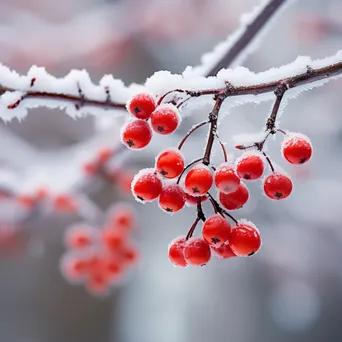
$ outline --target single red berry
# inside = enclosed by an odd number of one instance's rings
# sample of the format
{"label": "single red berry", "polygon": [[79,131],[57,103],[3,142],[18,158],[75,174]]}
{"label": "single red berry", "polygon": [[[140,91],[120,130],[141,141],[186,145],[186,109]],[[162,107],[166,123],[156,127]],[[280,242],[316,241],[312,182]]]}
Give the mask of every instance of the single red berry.
{"label": "single red berry", "polygon": [[264,171],[264,162],[261,156],[257,154],[243,154],[238,160],[236,164],[236,171],[239,177],[244,179],[248,181],[252,181],[257,179],[261,177]]}
{"label": "single red berry", "polygon": [[219,193],[219,199],[223,207],[227,209],[228,210],[236,210],[240,208],[248,201],[249,197],[249,192],[246,186],[241,181],[240,184],[238,188],[235,192],[229,194]]}
{"label": "single red berry", "polygon": [[158,176],[154,169],[143,169],[135,176],[132,182],[132,192],[136,199],[142,202],[147,202],[152,201],[157,198],[160,194],[162,190],[162,182]]}
{"label": "single red berry", "polygon": [[294,164],[303,164],[307,162],[311,158],[312,152],[312,146],[309,140],[306,136],[299,134],[289,134],[289,136],[284,139],[282,146],[282,152],[284,157],[289,163]]}
{"label": "single red berry", "polygon": [[61,194],[56,196],[53,200],[53,205],[56,211],[59,212],[71,213],[75,213],[78,209],[77,202],[71,195],[65,194]]}
{"label": "single red berry", "polygon": [[86,225],[77,225],[71,227],[66,231],[65,238],[65,243],[69,248],[78,249],[82,249],[90,246],[95,242],[96,236],[96,232],[93,227]]}
{"label": "single red berry", "polygon": [[230,245],[225,243],[218,247],[214,246],[211,247],[213,252],[221,258],[224,259],[234,257],[236,257],[236,255],[232,250],[230,246]]}
{"label": "single red berry", "polygon": [[97,158],[96,158],[99,164],[103,164],[107,162],[110,158],[112,158],[114,154],[114,150],[109,148],[103,148],[98,151]]}
{"label": "single red berry", "polygon": [[160,104],[154,111],[151,116],[151,123],[152,129],[156,132],[160,134],[166,135],[174,132],[177,128],[181,120],[177,107],[171,104]]}
{"label": "single red berry", "polygon": [[140,120],[135,120],[130,122],[123,127],[121,131],[121,140],[125,146],[131,149],[141,149],[147,146],[152,138],[152,133],[151,129],[149,125],[146,121]]}
{"label": "single red berry", "polygon": [[291,193],[293,188],[293,185],[291,179],[285,175],[281,174],[277,172],[275,172],[266,177],[264,181],[264,191],[266,195],[270,198],[275,200],[279,200],[287,198]]}
{"label": "single red berry", "polygon": [[218,190],[221,192],[226,194],[234,192],[237,190],[240,184],[240,179],[237,175],[233,167],[231,166],[227,163],[223,163],[216,169],[214,178],[215,184]]}
{"label": "single red berry", "polygon": [[185,202],[187,206],[191,207],[193,206],[197,206],[198,198],[200,198],[201,203],[205,202],[208,198],[207,196],[203,196],[197,197],[190,195],[189,194],[185,192],[185,198],[186,202]]}
{"label": "single red berry", "polygon": [[123,203],[121,204],[117,204],[110,209],[110,211],[108,215],[107,226],[111,227],[112,228],[119,228],[120,230],[124,229],[125,230],[130,230],[134,226],[135,218],[135,214],[132,207],[129,206]]}
{"label": "single red berry", "polygon": [[138,249],[135,247],[131,245],[125,245],[121,250],[121,255],[123,258],[124,264],[127,266],[132,265],[136,263],[139,257]]}
{"label": "single red berry", "polygon": [[83,164],[82,168],[85,174],[89,176],[93,176],[94,175],[98,172],[99,168],[99,167],[98,163],[94,162],[88,162],[84,164]]}
{"label": "single red berry", "polygon": [[124,235],[120,232],[117,231],[110,228],[105,228],[102,232],[102,241],[105,247],[109,250],[114,252],[124,244],[125,239]]}
{"label": "single red berry", "polygon": [[156,106],[155,99],[151,94],[145,93],[140,93],[133,96],[133,97],[127,104],[127,108],[129,112],[139,119],[141,119],[146,120],[150,118],[153,111],[155,110]]}
{"label": "single red berry", "polygon": [[68,280],[72,282],[79,282],[83,280],[89,271],[89,265],[85,259],[81,256],[75,253],[68,253],[63,256],[60,261],[60,265],[61,271],[64,277]]}
{"label": "single red berry", "polygon": [[105,273],[105,269],[102,270],[92,271],[88,278],[86,283],[86,287],[91,294],[95,295],[104,295],[108,294],[108,292],[110,284],[110,278],[106,272]]}
{"label": "single red berry", "polygon": [[200,266],[207,264],[211,257],[211,252],[209,244],[202,239],[197,237],[194,237],[186,241],[184,249],[184,257],[186,261],[189,265]]}
{"label": "single red berry", "polygon": [[123,268],[118,258],[111,256],[107,256],[109,257],[104,258],[104,273],[106,273],[108,278],[110,278],[111,282],[112,282],[122,275],[123,269]]}
{"label": "single red berry", "polygon": [[164,186],[159,196],[159,205],[163,210],[167,212],[172,213],[176,212],[183,208],[185,204],[185,194],[178,184],[170,184]]}
{"label": "single red berry", "polygon": [[17,200],[21,206],[22,206],[27,209],[31,209],[37,205],[37,199],[32,195],[28,195],[22,194],[24,195],[19,195],[17,198]]}
{"label": "single red berry", "polygon": [[258,230],[253,224],[249,223],[239,222],[232,230],[229,239],[229,244],[233,252],[238,256],[250,256],[256,253],[259,249],[261,245],[261,238]]}
{"label": "single red berry", "polygon": [[187,263],[184,257],[184,249],[186,241],[186,239],[184,235],[173,240],[169,246],[168,254],[169,256],[170,261],[175,265],[181,267],[186,267]]}
{"label": "single red berry", "polygon": [[210,245],[219,246],[228,241],[231,229],[231,226],[229,222],[219,214],[215,214],[206,219],[204,223],[202,230],[203,239]]}
{"label": "single red berry", "polygon": [[188,193],[193,196],[201,196],[207,193],[211,187],[213,182],[213,177],[211,171],[208,166],[202,165],[195,165],[187,174],[185,180],[185,188]]}
{"label": "single red berry", "polygon": [[159,154],[156,159],[156,168],[159,173],[165,178],[171,179],[179,176],[182,172],[184,168],[184,158],[182,154],[179,150],[173,149],[167,149]]}

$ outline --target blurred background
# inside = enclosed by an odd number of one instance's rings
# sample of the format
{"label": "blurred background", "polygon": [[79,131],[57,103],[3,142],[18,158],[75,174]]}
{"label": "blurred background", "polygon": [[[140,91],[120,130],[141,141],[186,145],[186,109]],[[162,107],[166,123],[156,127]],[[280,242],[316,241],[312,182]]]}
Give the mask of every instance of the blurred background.
{"label": "blurred background", "polygon": [[[59,261],[64,252],[63,233],[68,226],[85,218],[81,215],[18,205],[7,199],[0,199],[0,342],[199,342],[224,340],[234,342],[341,341],[342,327],[342,232],[339,196],[342,192],[342,171],[341,79],[302,95],[289,103],[280,119],[281,128],[304,133],[312,139],[315,155],[309,164],[298,168],[285,165],[280,154],[281,137],[269,142],[268,151],[275,163],[291,174],[295,185],[293,195],[286,201],[273,203],[262,194],[259,181],[250,185],[251,201],[234,216],[251,220],[260,229],[263,239],[262,250],[252,258],[214,259],[206,267],[182,269],[175,268],[168,260],[167,251],[168,243],[175,237],[187,232],[195,216],[195,210],[190,207],[171,217],[159,210],[156,203],[145,205],[137,204],[108,182],[90,180],[74,171],[72,178],[66,170],[75,167],[72,156],[82,148],[86,156],[88,141],[94,141],[91,146],[117,148],[119,123],[116,119],[87,117],[74,120],[58,110],[40,109],[32,110],[23,122],[1,123],[0,152],[1,185],[5,192],[12,186],[22,195],[28,195],[18,181],[37,174],[44,179],[44,186],[62,181],[64,191],[72,189],[76,181],[78,190],[86,193],[100,217],[116,201],[124,199],[136,207],[138,215],[138,241],[141,257],[139,265],[127,278],[124,284],[113,289],[108,297],[91,296],[82,286],[71,286],[60,274]],[[143,81],[155,71],[164,69],[180,74],[187,65],[198,65],[201,55],[227,36],[238,24],[240,15],[257,4],[258,0],[60,0],[0,1],[0,62],[24,75],[32,65],[45,66],[48,72],[56,76],[64,76],[71,69],[87,69],[95,83],[105,74],[112,74],[126,83]],[[256,72],[291,62],[300,54],[320,58],[333,54],[341,47],[342,37],[341,0],[298,0],[286,10],[270,29],[256,52],[243,64]],[[249,104],[235,109],[220,121],[220,136],[227,144],[230,160],[237,156],[233,148],[241,134],[260,133],[271,103],[258,105]],[[206,116],[205,109],[183,121],[178,133],[168,138],[155,140],[151,147],[123,159],[123,165],[130,173],[153,165],[155,156],[162,148],[175,145],[192,125]],[[201,145],[207,133],[204,129],[195,134],[184,149],[189,159],[202,153]],[[52,169],[51,159],[58,165],[58,172]],[[219,153],[214,154],[219,162]],[[64,177],[71,180],[63,183]]]}

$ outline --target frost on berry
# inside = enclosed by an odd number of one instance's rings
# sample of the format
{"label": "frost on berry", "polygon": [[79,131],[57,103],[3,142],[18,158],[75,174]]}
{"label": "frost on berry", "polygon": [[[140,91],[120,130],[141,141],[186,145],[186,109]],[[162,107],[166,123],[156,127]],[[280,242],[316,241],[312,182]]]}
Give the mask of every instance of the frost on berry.
{"label": "frost on berry", "polygon": [[282,143],[281,149],[284,157],[289,163],[298,165],[303,164],[309,161],[312,155],[312,145],[308,137],[302,134],[298,133],[287,133]]}
{"label": "frost on berry", "polygon": [[260,178],[262,175],[264,171],[265,166],[264,165],[264,161],[261,154],[256,152],[250,153],[249,152],[244,154],[236,161],[236,171],[239,177],[243,179],[248,181],[252,181]]}
{"label": "frost on berry", "polygon": [[131,185],[131,189],[134,196],[137,201],[143,203],[152,201],[156,199],[160,194],[162,190],[162,182],[156,172],[154,168],[147,168],[139,171],[134,177]]}
{"label": "frost on berry", "polygon": [[129,148],[134,150],[138,149],[142,149],[148,145],[152,138],[152,133],[151,129],[149,125],[146,121],[137,119],[128,123],[121,128],[121,140],[124,145]]}
{"label": "frost on berry", "polygon": [[[192,207],[197,206],[197,201],[199,197],[192,196],[185,192],[185,203],[188,207]],[[204,196],[200,196],[201,202],[201,203],[205,202],[208,198],[205,194]]]}
{"label": "frost on berry", "polygon": [[151,115],[151,125],[153,130],[158,133],[164,135],[170,134],[174,132],[179,125],[181,121],[181,117],[178,109],[175,105],[171,104],[160,104]]}
{"label": "frost on berry", "polygon": [[140,119],[146,120],[150,118],[153,111],[155,110],[156,106],[155,99],[153,95],[148,93],[140,93],[135,95],[127,102],[126,106],[127,110],[137,118]]}
{"label": "frost on berry", "polygon": [[241,220],[234,226],[231,232],[229,239],[229,245],[233,252],[238,256],[249,256],[253,255],[260,249],[261,245],[261,239],[260,234],[258,230],[255,225],[250,222],[243,220]]}
{"label": "frost on berry", "polygon": [[185,191],[189,194],[196,197],[202,196],[208,192],[211,187],[213,183],[213,177],[211,171],[207,165],[199,164],[190,169],[185,178],[185,182],[184,183],[185,187]]}
{"label": "frost on berry", "polygon": [[186,241],[184,251],[184,257],[186,261],[189,265],[198,266],[202,266],[208,263],[211,257],[211,250],[209,244],[202,239],[202,238],[197,237],[193,237]]}
{"label": "frost on berry", "polygon": [[206,219],[203,226],[202,231],[203,239],[209,244],[215,246],[219,246],[228,241],[231,229],[231,226],[229,222],[219,214],[214,214]]}
{"label": "frost on berry", "polygon": [[187,266],[187,262],[184,257],[184,251],[186,240],[185,236],[181,236],[176,238],[170,243],[168,253],[170,261],[176,266],[182,267],[186,267]]}
{"label": "frost on berry", "polygon": [[228,163],[223,163],[216,168],[214,179],[216,187],[219,191],[226,194],[234,192],[237,190],[240,184],[240,179],[236,173],[236,172],[232,166]]}
{"label": "frost on berry", "polygon": [[279,200],[286,199],[291,193],[293,188],[293,184],[290,178],[287,176],[278,172],[274,172],[265,178],[263,188],[264,186],[264,191],[267,196],[268,197],[275,200]]}
{"label": "frost on berry", "polygon": [[159,173],[165,178],[171,179],[179,176],[182,172],[184,168],[184,157],[181,151],[175,148],[168,148],[160,153],[156,158],[156,168]]}
{"label": "frost on berry", "polygon": [[159,196],[159,204],[160,208],[169,213],[174,213],[180,210],[184,207],[185,203],[185,194],[184,192],[178,184],[170,183],[165,185],[164,186]]}
{"label": "frost on berry", "polygon": [[238,188],[235,192],[227,194],[221,193],[220,191],[219,196],[219,200],[223,207],[228,210],[236,210],[240,208],[248,201],[249,197],[249,192],[247,188],[243,182],[240,182],[240,184]]}

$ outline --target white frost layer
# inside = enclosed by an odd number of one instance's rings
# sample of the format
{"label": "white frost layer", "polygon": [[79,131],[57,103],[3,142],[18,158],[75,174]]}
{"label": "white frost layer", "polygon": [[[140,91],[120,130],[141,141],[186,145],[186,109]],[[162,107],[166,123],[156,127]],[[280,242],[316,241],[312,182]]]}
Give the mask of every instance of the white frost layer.
{"label": "white frost layer", "polygon": [[[264,9],[269,4],[271,0],[263,0],[260,4],[253,9],[248,13],[241,15],[239,27],[223,41],[216,45],[212,51],[206,53],[202,56],[200,65],[193,67],[187,67],[183,73],[184,77],[191,78],[193,77],[206,75],[224,56],[236,43],[245,33],[249,26]],[[286,6],[282,4],[278,11],[269,19],[267,23],[258,33],[248,45],[235,59],[229,67],[241,65],[242,62],[253,52],[258,48],[260,41],[267,31],[267,30]],[[296,0],[292,0],[285,2],[288,5]]]}

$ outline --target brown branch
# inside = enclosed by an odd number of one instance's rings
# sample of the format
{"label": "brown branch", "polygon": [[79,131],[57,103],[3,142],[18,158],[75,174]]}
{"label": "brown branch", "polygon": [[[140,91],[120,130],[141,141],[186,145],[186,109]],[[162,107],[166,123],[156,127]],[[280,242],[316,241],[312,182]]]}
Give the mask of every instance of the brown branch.
{"label": "brown branch", "polygon": [[202,220],[203,222],[206,220],[202,207],[201,201],[201,197],[198,197],[197,200],[197,216],[194,222],[188,232],[186,238],[186,240],[190,239],[192,237],[198,223],[198,222]]}
{"label": "brown branch", "polygon": [[211,69],[205,76],[215,76],[222,68],[226,68],[230,66],[235,59],[245,50],[250,43],[258,34],[265,26],[281,7],[281,6],[285,4],[287,0],[270,0],[261,11],[255,18],[246,28],[241,35],[234,44],[218,62]]}

